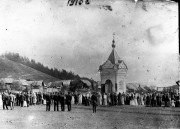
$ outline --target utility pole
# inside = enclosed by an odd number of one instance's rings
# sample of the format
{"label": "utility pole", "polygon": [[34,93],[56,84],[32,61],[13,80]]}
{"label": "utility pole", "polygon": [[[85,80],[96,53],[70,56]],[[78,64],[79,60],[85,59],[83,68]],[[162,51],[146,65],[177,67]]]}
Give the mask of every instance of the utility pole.
{"label": "utility pole", "polygon": [[178,92],[180,95],[180,84],[179,86],[180,82],[179,76],[180,68],[180,54],[179,52],[178,59],[178,85],[179,87]]}
{"label": "utility pole", "polygon": [[178,55],[178,81],[176,83],[178,86],[178,93],[180,93],[180,52]]}

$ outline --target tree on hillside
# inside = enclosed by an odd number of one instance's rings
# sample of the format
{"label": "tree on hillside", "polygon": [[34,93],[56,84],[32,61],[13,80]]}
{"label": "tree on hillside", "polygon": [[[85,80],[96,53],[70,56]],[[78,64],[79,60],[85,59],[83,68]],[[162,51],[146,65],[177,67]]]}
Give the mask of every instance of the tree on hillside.
{"label": "tree on hillside", "polygon": [[74,92],[79,89],[89,88],[89,86],[87,86],[87,84],[83,82],[79,79],[74,79],[76,80],[72,80],[70,83],[70,85],[69,90],[73,92]]}

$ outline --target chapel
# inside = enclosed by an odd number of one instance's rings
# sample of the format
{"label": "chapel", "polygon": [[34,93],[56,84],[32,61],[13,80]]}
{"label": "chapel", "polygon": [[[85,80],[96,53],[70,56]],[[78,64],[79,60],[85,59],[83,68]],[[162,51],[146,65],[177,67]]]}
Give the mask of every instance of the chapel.
{"label": "chapel", "polygon": [[114,93],[118,94],[119,92],[121,93],[126,92],[126,78],[128,69],[126,64],[125,63],[118,55],[115,49],[115,42],[114,37],[113,35],[112,46],[112,50],[108,58],[99,68],[101,80],[101,89],[102,93]]}

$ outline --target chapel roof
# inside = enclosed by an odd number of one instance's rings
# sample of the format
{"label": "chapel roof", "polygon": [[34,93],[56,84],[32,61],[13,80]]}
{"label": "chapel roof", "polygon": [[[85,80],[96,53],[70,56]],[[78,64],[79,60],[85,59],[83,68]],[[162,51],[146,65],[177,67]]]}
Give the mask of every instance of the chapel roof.
{"label": "chapel roof", "polygon": [[104,69],[110,69],[119,68],[119,66],[122,68],[126,68],[127,70],[127,67],[123,60],[121,60],[117,53],[115,49],[115,43],[114,38],[113,36],[112,46],[112,50],[106,62],[105,62],[101,65],[99,69],[101,70]]}
{"label": "chapel roof", "polygon": [[115,49],[113,47],[112,51],[109,56],[108,59],[112,64],[119,64],[121,60],[117,53]]}

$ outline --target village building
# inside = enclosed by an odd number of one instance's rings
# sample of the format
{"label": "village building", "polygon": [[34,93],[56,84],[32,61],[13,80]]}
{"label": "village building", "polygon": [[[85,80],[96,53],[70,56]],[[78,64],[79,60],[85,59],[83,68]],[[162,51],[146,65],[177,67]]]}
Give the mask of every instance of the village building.
{"label": "village building", "polygon": [[47,87],[46,92],[51,93],[53,93],[61,91],[62,85],[62,81],[57,81],[53,82],[49,82],[47,85]]}
{"label": "village building", "polygon": [[101,65],[100,66],[99,68],[101,80],[101,91],[104,93],[117,93],[122,92],[120,93],[126,92],[126,77],[128,69],[126,64],[125,63],[118,55],[115,49],[115,41],[113,37],[112,46],[112,51],[109,56],[106,62]]}
{"label": "village building", "polygon": [[1,78],[0,81],[1,85],[0,89],[1,93],[3,91],[10,90],[10,88],[13,84],[14,79],[12,78]]}
{"label": "village building", "polygon": [[28,85],[29,92],[30,91],[34,93],[41,93],[39,92],[43,93],[44,91],[44,84],[43,80],[38,80],[40,81],[28,81],[26,82]]}

